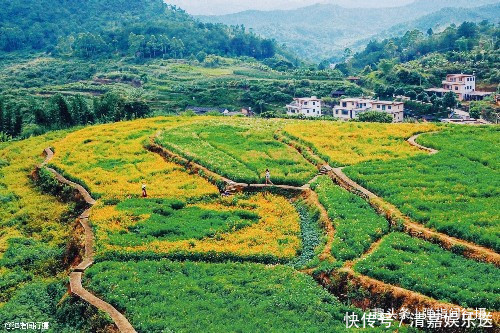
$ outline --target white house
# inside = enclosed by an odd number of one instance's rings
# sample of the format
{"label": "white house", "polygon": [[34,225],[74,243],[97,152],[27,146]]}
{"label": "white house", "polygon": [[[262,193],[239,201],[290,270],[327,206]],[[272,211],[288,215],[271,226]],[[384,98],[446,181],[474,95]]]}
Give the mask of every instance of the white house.
{"label": "white house", "polygon": [[356,119],[361,113],[369,111],[376,111],[388,113],[393,117],[393,122],[402,122],[404,117],[404,102],[386,101],[380,101],[362,98],[347,98],[340,100],[340,104],[335,106],[333,112],[333,116],[344,120]]}
{"label": "white house", "polygon": [[358,118],[357,117],[360,113],[365,111],[371,108],[373,101],[369,99],[359,98],[347,98],[340,100],[340,104],[335,106],[333,110],[333,115],[334,117],[346,120]]}
{"label": "white house", "polygon": [[442,81],[442,88],[436,88],[426,89],[425,91],[431,94],[435,94],[438,96],[442,96],[446,93],[450,91],[454,92],[456,94],[459,101],[477,100],[481,100],[485,97],[493,94],[489,92],[476,91],[476,79],[475,75],[459,74],[449,74],[446,76],[446,80]]}
{"label": "white house", "polygon": [[372,104],[372,110],[381,112],[385,112],[391,115],[393,119],[393,122],[396,123],[403,122],[404,116],[404,102],[390,101],[373,101]]}
{"label": "white house", "polygon": [[310,98],[294,98],[294,101],[290,104],[286,105],[287,110],[287,114],[294,116],[302,115],[306,117],[318,117],[322,116],[322,111],[321,100],[316,97],[315,95]]}

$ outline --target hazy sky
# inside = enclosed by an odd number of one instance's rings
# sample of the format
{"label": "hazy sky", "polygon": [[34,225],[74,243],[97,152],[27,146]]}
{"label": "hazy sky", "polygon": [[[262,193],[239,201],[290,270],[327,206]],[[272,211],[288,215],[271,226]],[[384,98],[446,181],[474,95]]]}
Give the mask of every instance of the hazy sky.
{"label": "hazy sky", "polygon": [[353,7],[383,7],[403,5],[415,1],[413,0],[165,0],[165,2],[176,5],[184,9],[191,14],[196,15],[214,15],[232,13],[252,9],[262,10],[285,9],[293,9],[317,3],[335,3],[342,6]]}

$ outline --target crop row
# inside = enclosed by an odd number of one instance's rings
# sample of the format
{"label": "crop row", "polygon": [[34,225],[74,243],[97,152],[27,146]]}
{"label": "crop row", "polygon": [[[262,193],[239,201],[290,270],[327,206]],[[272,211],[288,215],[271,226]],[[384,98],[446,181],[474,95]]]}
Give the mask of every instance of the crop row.
{"label": "crop row", "polygon": [[483,263],[472,260],[442,249],[437,245],[421,240],[412,238],[402,233],[392,233],[384,238],[378,249],[367,257],[359,261],[355,266],[355,270],[361,273],[377,279],[428,295],[437,299],[467,307],[487,308],[491,310],[500,310],[500,282],[498,278],[500,270],[492,264]]}
{"label": "crop row", "polygon": [[314,176],[315,170],[299,153],[289,146],[274,139],[273,133],[278,128],[271,123],[261,120],[250,121],[246,120],[232,121],[229,125],[221,121],[214,121],[195,124],[164,131],[159,139],[159,143],[189,159],[198,163],[219,174],[238,182],[253,183],[263,183],[266,168],[270,170],[273,183],[301,186]]}
{"label": "crop row", "polygon": [[385,218],[377,214],[367,202],[358,196],[347,191],[339,186],[335,185],[328,176],[321,176],[312,184],[312,188],[318,195],[319,201],[325,208],[334,225],[335,231],[335,236],[332,245],[332,254],[338,260],[343,261],[355,259],[365,252],[370,246],[375,241],[389,231],[389,225]]}
{"label": "crop row", "polygon": [[108,261],[96,264],[86,272],[86,283],[90,289],[103,296],[124,313],[139,332],[162,332],[166,331],[185,332],[201,331],[206,332],[309,332],[345,331],[343,319],[346,312],[358,312],[353,308],[343,305],[333,296],[316,284],[311,277],[297,272],[290,267],[282,266],[265,266],[260,264],[171,262],[167,261],[119,262]]}
{"label": "crop row", "polygon": [[[404,214],[421,223],[445,233],[489,247],[497,251],[500,250],[500,207],[498,203],[500,185],[499,170],[494,146],[500,141],[500,132],[494,129],[480,128],[454,129],[441,133],[422,137],[418,142],[440,149],[440,153],[430,156],[426,155],[386,162],[382,161],[362,163],[345,169],[348,176],[398,207]],[[470,151],[467,147],[471,141],[475,141],[474,150]]]}

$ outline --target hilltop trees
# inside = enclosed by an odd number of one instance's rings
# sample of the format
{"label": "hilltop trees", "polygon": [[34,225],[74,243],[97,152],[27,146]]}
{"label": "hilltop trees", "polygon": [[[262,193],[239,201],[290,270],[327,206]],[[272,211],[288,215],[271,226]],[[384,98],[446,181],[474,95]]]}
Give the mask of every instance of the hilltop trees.
{"label": "hilltop trees", "polygon": [[[261,59],[273,57],[277,51],[275,42],[247,32],[243,26],[231,27],[220,24],[201,23],[177,7],[165,4],[160,0],[123,1],[119,0],[65,1],[63,5],[57,0],[33,0],[28,7],[22,0],[0,0],[0,51],[32,50],[45,51],[67,56],[76,56],[84,58],[120,56],[130,54],[138,58],[183,58],[203,52],[221,56],[249,56]],[[51,14],[46,14],[49,7]]]}

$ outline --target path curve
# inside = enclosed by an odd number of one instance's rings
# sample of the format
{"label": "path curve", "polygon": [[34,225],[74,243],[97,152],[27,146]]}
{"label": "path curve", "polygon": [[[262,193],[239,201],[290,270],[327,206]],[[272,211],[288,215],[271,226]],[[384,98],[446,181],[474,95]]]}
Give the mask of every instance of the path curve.
{"label": "path curve", "polygon": [[[85,270],[93,264],[94,256],[94,236],[93,231],[89,223],[90,209],[88,207],[77,219],[84,229],[85,233],[85,252],[83,260],[78,266],[73,269],[69,276],[70,280],[70,288],[71,292],[90,304],[109,315],[112,319],[120,332],[127,333],[137,333],[125,316],[108,303],[92,294],[82,286],[82,276]],[[54,175],[57,180],[61,183],[72,187],[77,190],[84,200],[89,206],[93,206],[96,202],[83,186],[68,180],[51,167],[50,169],[47,165],[54,156],[53,150],[47,147],[44,151],[46,158],[39,168],[45,168]]]}
{"label": "path curve", "polygon": [[410,137],[407,141],[409,144],[422,150],[426,151],[430,153],[430,155],[438,153],[439,151],[435,149],[428,147],[426,147],[417,143],[416,140],[418,137],[424,134],[434,134],[440,132],[438,131],[435,131],[431,132],[426,132],[417,134]]}
{"label": "path curve", "polygon": [[246,190],[257,190],[267,188],[281,189],[288,191],[295,191],[300,192],[307,191],[309,187],[309,183],[306,184],[300,187],[296,186],[284,185],[251,184],[237,182],[220,175],[197,163],[189,160],[182,156],[156,143],[155,139],[159,136],[159,132],[152,137],[151,136],[149,143],[144,147],[148,150],[159,155],[166,160],[183,166],[192,172],[200,174],[203,178],[207,179],[210,183],[220,182],[224,183],[224,191],[233,192],[242,192]]}

